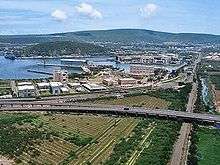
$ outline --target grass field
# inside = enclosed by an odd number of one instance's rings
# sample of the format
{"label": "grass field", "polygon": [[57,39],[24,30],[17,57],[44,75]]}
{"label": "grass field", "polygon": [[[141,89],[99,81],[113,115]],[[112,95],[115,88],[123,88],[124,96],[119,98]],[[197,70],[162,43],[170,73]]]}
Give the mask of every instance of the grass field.
{"label": "grass field", "polygon": [[117,105],[123,105],[137,107],[143,107],[155,109],[156,108],[167,108],[170,104],[171,103],[167,101],[159,98],[153,97],[146,95],[142,95],[138,96],[131,96],[118,99],[109,99],[95,100],[91,102],[89,101],[88,103],[100,104]]}
{"label": "grass field", "polygon": [[198,130],[197,134],[199,139],[198,142],[198,153],[199,159],[198,164],[201,165],[216,165],[220,164],[220,155],[219,157],[220,151],[220,130],[215,129],[211,129],[203,127],[200,127]]}

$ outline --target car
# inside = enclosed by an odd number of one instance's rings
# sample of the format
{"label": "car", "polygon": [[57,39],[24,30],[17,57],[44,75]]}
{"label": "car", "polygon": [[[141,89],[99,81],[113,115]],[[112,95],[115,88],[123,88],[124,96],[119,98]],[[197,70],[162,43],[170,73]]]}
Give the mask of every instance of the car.
{"label": "car", "polygon": [[128,107],[124,107],[124,110],[129,110],[129,108]]}

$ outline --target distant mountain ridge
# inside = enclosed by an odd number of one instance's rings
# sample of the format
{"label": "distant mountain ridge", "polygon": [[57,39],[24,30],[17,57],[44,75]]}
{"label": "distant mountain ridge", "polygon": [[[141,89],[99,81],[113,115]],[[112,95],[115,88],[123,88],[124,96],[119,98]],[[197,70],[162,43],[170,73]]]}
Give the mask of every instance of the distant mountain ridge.
{"label": "distant mountain ridge", "polygon": [[220,35],[205,34],[191,33],[173,33],[154,31],[150,30],[138,29],[115,29],[111,30],[104,30],[82,31],[74,32],[60,33],[40,35],[23,35],[7,36],[0,35],[0,43],[40,43],[44,42],[65,41],[69,41],[90,42],[122,42],[126,43],[139,42],[155,42],[159,43],[166,42],[170,42],[193,43],[207,43],[220,44]]}

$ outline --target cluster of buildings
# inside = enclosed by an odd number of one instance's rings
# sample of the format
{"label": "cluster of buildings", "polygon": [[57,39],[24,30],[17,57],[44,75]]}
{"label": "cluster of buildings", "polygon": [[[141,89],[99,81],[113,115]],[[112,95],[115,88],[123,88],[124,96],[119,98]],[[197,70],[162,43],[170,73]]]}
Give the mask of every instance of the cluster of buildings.
{"label": "cluster of buildings", "polygon": [[138,64],[155,65],[167,65],[172,64],[177,65],[181,64],[181,60],[180,60],[178,55],[176,54],[159,54],[155,55],[141,55],[121,56],[117,56],[116,60],[118,61],[116,62],[123,63]]}
{"label": "cluster of buildings", "polygon": [[[156,66],[150,64],[164,64],[162,65],[171,64],[179,64],[181,63],[177,55],[173,54],[165,54],[167,55],[153,56],[155,55],[147,56],[143,55],[137,56],[138,55],[130,56],[118,56],[117,58],[118,62],[130,63],[130,69],[127,73],[120,70],[116,70],[109,68],[99,70],[97,75],[97,79],[89,77],[72,81],[73,80],[69,81],[68,72],[65,70],[55,70],[53,73],[53,80],[48,80],[37,82],[15,82],[11,84],[12,90],[15,96],[20,97],[31,97],[51,95],[58,95],[71,93],[78,92],[95,92],[106,91],[107,89],[122,88],[138,87],[142,86],[146,86],[153,83],[152,79],[159,76],[163,77],[161,78],[162,80],[165,76],[161,74],[155,74]],[[61,60],[61,65],[78,65],[82,66],[87,64],[87,60],[70,59]],[[98,75],[102,72],[102,76]],[[160,66],[160,69],[165,66]]]}
{"label": "cluster of buildings", "polygon": [[216,52],[212,52],[214,53],[209,53],[209,55],[204,58],[205,60],[212,61],[220,61],[220,53]]}
{"label": "cluster of buildings", "polygon": [[68,74],[66,70],[55,70],[53,74],[53,81],[38,82],[36,83],[30,82],[32,81],[18,82],[12,81],[11,83],[11,87],[15,97],[34,97],[39,96],[43,93],[48,93],[54,95],[59,95],[63,93],[68,93],[69,91],[67,84],[68,82]]}
{"label": "cluster of buildings", "polygon": [[131,77],[134,77],[139,78],[145,76],[150,76],[154,75],[154,72],[155,68],[151,66],[145,65],[140,65],[136,64],[136,65],[134,64],[132,65],[130,65],[130,71],[129,73]]}
{"label": "cluster of buildings", "polygon": [[36,89],[34,84],[31,82],[18,82],[17,85],[14,81],[13,83],[11,83],[13,93],[18,97],[35,97],[37,93],[36,94]]}

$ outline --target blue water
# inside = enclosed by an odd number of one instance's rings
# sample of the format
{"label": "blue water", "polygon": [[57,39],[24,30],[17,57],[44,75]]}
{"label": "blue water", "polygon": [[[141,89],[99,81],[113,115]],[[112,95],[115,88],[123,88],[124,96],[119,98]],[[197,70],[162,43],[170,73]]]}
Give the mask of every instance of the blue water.
{"label": "blue water", "polygon": [[[5,59],[3,55],[0,55],[0,79],[34,79],[47,78],[50,76],[49,75],[34,73],[26,71],[29,69],[42,71],[52,73],[54,69],[58,69],[58,67],[39,66],[38,64],[43,64],[43,60],[41,59],[28,59],[24,60],[18,59],[15,60]],[[116,63],[112,61],[108,61],[107,57],[94,57],[92,58],[86,58],[84,59],[89,60],[90,63],[99,65],[100,64],[108,65],[112,65],[121,69],[129,70],[127,69],[129,68],[128,64],[116,64]],[[46,59],[46,64],[61,64],[60,59]],[[81,70],[73,69],[75,70],[68,70],[69,72],[76,73],[81,73]]]}

